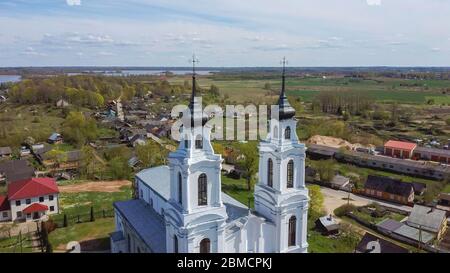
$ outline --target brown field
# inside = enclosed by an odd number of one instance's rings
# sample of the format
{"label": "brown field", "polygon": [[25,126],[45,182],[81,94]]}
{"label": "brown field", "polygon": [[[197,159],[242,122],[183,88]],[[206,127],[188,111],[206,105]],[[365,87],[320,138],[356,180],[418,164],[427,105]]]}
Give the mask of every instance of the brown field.
{"label": "brown field", "polygon": [[89,182],[64,186],[60,186],[59,189],[61,193],[69,193],[90,192],[109,192],[107,193],[116,192],[121,192],[120,188],[124,186],[130,186],[131,182],[127,180],[118,180],[114,181],[101,181]]}

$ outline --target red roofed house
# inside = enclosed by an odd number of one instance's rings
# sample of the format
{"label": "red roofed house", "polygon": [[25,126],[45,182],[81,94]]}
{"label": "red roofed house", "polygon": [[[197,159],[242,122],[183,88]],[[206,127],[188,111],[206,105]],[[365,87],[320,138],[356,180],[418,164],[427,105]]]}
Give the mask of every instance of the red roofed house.
{"label": "red roofed house", "polygon": [[[8,205],[4,207],[9,206],[9,219],[5,220],[19,221],[38,220],[44,215],[58,213],[59,209],[58,204],[58,197],[59,191],[55,180],[51,178],[32,178],[13,182],[8,185],[8,194],[6,198],[2,197],[7,200]],[[3,199],[0,196],[0,201]]]}
{"label": "red roofed house", "polygon": [[384,145],[384,154],[388,156],[391,156],[397,158],[411,158],[412,155],[414,150],[417,146],[417,144],[408,142],[397,141],[393,140],[388,140]]}
{"label": "red roofed house", "polygon": [[6,196],[0,196],[0,222],[4,221],[8,221],[11,219],[10,210],[10,205],[8,199],[7,200]]}

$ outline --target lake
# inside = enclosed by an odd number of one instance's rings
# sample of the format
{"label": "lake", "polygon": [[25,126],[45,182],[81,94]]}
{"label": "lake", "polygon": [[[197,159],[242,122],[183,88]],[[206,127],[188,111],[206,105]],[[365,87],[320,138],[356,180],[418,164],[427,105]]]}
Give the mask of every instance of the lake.
{"label": "lake", "polygon": [[21,80],[21,76],[19,75],[0,75],[0,85],[1,83],[12,82],[17,82]]}
{"label": "lake", "polygon": [[[165,73],[166,72],[170,72],[176,75],[183,75],[192,73],[192,71],[190,70],[121,70],[120,72],[112,71],[105,71],[96,70],[92,71],[86,71],[83,73],[68,73],[69,76],[76,75],[78,75],[86,73],[96,73],[105,75],[110,76],[120,76],[141,75],[160,75]],[[212,73],[218,71],[205,71],[199,70],[201,71],[196,71],[197,74],[202,75],[208,75]]]}

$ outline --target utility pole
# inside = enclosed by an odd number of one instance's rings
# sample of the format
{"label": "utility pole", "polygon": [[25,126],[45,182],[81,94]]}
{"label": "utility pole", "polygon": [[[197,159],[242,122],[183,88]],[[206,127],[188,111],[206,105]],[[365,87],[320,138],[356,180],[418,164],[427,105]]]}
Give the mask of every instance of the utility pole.
{"label": "utility pole", "polygon": [[22,231],[20,231],[19,234],[20,248],[21,253],[23,253],[22,237]]}
{"label": "utility pole", "polygon": [[423,226],[419,225],[419,239],[418,252],[420,253],[422,246],[422,227]]}
{"label": "utility pole", "polygon": [[350,187],[348,194],[348,199],[347,206],[351,205],[350,204],[350,195],[352,191],[352,185],[348,186]]}

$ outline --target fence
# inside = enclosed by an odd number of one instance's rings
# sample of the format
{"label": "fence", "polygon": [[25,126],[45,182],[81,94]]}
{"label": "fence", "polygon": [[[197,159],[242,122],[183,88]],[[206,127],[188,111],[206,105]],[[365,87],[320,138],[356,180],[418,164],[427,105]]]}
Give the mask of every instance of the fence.
{"label": "fence", "polygon": [[54,224],[56,224],[55,228],[59,228],[76,224],[82,223],[91,222],[95,221],[95,219],[108,218],[114,217],[114,209],[104,210],[98,210],[96,211],[92,209],[85,212],[70,214],[59,214],[51,217]]}
{"label": "fence", "polygon": [[0,243],[0,253],[16,253],[31,252],[26,250],[30,248],[31,248],[32,240],[31,236],[27,235],[22,235],[21,231],[16,237],[15,235],[16,239],[11,241],[12,242],[4,243]]}

